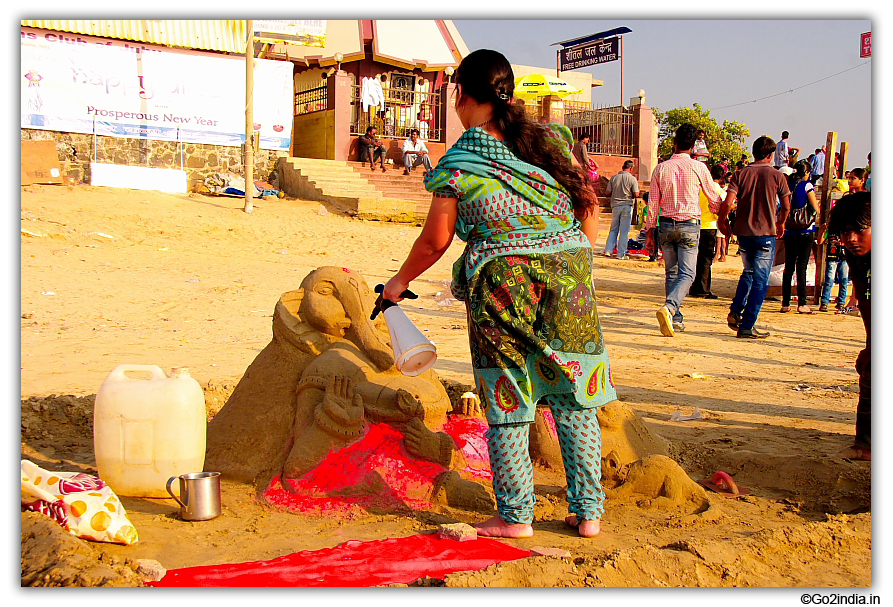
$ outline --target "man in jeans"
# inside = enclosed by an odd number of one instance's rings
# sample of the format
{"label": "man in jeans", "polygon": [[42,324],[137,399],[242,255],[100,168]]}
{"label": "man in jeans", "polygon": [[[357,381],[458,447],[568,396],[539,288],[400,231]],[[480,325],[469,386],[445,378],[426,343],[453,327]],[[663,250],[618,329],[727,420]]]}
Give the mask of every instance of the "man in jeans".
{"label": "man in jeans", "polygon": [[817,148],[810,164],[811,172],[811,182],[815,185],[818,179],[823,177],[825,169],[824,167],[825,163],[825,153],[823,148]]}
{"label": "man in jeans", "polygon": [[628,159],[623,165],[622,170],[613,176],[609,182],[606,191],[611,196],[612,220],[603,255],[610,257],[616,244],[617,252],[617,258],[622,260],[627,259],[628,244],[633,212],[639,192],[638,180],[632,175],[633,161]]}
{"label": "man in jeans", "polygon": [[[683,124],[677,129],[674,139],[674,153],[669,159],[656,166],[651,177],[649,208],[645,224],[646,230],[653,229],[659,220],[659,241],[665,264],[665,303],[656,313],[661,332],[664,336],[674,337],[676,331],[684,331],[683,316],[680,310],[684,298],[694,281],[700,231],[700,215],[699,192],[703,190],[709,202],[711,212],[718,213],[722,199],[722,190],[713,180],[705,164],[692,159],[692,149],[697,138],[698,128],[691,124]],[[646,249],[653,245],[653,237],[650,231],[646,241]]]}
{"label": "man in jeans", "polygon": [[[769,337],[769,333],[758,331],[755,324],[768,288],[769,277],[774,259],[776,238],[783,238],[784,225],[790,210],[790,193],[785,175],[772,165],[772,159],[777,145],[769,136],[761,136],[754,141],[752,148],[754,163],[732,174],[728,188],[726,198],[721,208],[718,224],[723,234],[730,238],[733,232],[737,237],[744,268],[727,318],[728,326],[737,331],[737,337],[757,339]],[[728,215],[737,202],[734,227],[729,225]],[[776,216],[777,201],[781,202]]]}

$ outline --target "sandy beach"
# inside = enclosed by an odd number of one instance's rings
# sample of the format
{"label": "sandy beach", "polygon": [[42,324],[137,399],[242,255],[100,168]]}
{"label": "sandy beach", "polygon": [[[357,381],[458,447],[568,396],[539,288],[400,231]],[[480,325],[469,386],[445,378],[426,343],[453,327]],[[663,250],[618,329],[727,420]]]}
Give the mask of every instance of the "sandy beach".
{"label": "sandy beach", "polygon": [[[538,510],[534,538],[506,541],[518,547],[549,546],[569,551],[571,558],[537,557],[446,576],[446,586],[701,586],[860,587],[871,586],[871,464],[836,457],[852,440],[858,389],[854,360],[866,341],[861,319],[855,316],[779,314],[780,301],[766,300],[757,326],[773,334],[766,340],[738,340],[724,322],[741,268],[740,258],[731,255],[712,270],[716,300],[685,299],[685,331],[671,340],[660,335],[654,312],[663,302],[663,268],[656,263],[595,258],[594,283],[618,395],[667,446],[669,453],[695,481],[723,469],[751,494],[738,500],[714,496],[716,517],[691,520],[673,512],[608,501],[599,537],[587,541],[563,524],[567,503],[556,499]],[[81,186],[23,186],[21,193],[21,456],[47,469],[96,473],[92,439],[93,402],[102,380],[119,364],[153,364],[167,370],[185,365],[204,388],[209,417],[219,411],[255,357],[270,341],[273,309],[281,294],[295,289],[311,270],[328,264],[360,271],[370,286],[387,280],[397,270],[421,228],[414,225],[355,220],[333,211],[321,215],[319,202],[286,199],[257,201],[252,214],[243,213],[243,199]],[[39,514],[22,512],[22,585],[140,585],[130,565],[137,559],[157,559],[166,569],[269,559],[299,551],[333,547],[345,541],[399,537],[436,529],[438,523],[484,521],[483,514],[448,509],[403,515],[365,514],[339,518],[309,517],[272,509],[258,501],[256,487],[223,480],[223,515],[200,525],[180,522],[174,500],[121,498],[141,540],[133,546],[81,542]],[[455,241],[445,257],[411,286],[421,297],[402,306],[408,317],[436,343],[439,357],[435,369],[441,378],[473,385],[463,305],[439,303],[462,244]],[[562,482],[560,476],[537,471],[538,496]],[[702,419],[671,421],[674,412],[689,416],[697,407]],[[603,246],[608,227],[603,216],[597,251]]]}

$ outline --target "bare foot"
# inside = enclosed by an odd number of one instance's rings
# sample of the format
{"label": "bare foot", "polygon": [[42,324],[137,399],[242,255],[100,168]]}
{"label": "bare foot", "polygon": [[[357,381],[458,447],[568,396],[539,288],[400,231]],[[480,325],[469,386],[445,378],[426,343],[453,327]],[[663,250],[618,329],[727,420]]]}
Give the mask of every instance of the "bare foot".
{"label": "bare foot", "polygon": [[480,536],[511,538],[521,538],[532,537],[533,531],[531,524],[507,524],[497,515],[486,521],[472,525]]}
{"label": "bare foot", "polygon": [[600,520],[583,520],[582,523],[578,523],[576,514],[570,514],[565,519],[565,521],[569,526],[576,527],[580,536],[590,538],[599,534],[600,530]]}
{"label": "bare foot", "polygon": [[804,306],[799,306],[797,309],[798,313],[803,314],[811,314],[813,313],[811,309],[808,305],[802,305]]}
{"label": "bare foot", "polygon": [[851,446],[840,453],[839,456],[843,458],[864,461],[871,461],[871,453],[870,449],[863,448],[861,447]]}

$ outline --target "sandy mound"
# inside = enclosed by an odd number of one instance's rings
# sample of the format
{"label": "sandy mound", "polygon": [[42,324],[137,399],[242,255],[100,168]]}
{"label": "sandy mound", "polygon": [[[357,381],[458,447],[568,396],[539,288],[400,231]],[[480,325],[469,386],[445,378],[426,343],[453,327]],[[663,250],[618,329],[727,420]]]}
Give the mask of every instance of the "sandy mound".
{"label": "sandy mound", "polygon": [[128,558],[123,561],[117,557],[106,555],[92,548],[90,544],[71,535],[46,516],[32,512],[22,512],[21,517],[22,586],[104,586],[141,586],[141,578],[135,572],[136,567]]}

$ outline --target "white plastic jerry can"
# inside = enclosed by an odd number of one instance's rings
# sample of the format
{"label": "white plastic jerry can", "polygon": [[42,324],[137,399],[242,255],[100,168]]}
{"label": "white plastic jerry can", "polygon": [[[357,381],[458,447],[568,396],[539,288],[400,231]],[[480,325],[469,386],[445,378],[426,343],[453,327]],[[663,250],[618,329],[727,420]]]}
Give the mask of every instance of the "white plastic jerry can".
{"label": "white plastic jerry can", "polygon": [[[207,423],[204,394],[198,382],[189,375],[188,367],[173,368],[169,378],[155,365],[120,365],[113,370],[103,382],[96,395],[94,411],[94,450],[99,476],[120,496],[169,498],[165,483],[172,477],[203,470],[206,442]],[[134,379],[125,374],[136,371],[152,373],[151,379]]]}

